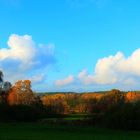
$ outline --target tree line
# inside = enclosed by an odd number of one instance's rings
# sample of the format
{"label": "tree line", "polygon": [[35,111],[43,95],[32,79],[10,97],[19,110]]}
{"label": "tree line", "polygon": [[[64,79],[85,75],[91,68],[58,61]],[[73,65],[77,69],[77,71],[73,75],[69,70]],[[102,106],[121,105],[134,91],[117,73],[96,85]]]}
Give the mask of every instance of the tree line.
{"label": "tree line", "polygon": [[9,81],[3,81],[3,74],[0,70],[0,121],[35,121],[49,117],[53,117],[66,115],[71,114],[86,114],[91,116],[89,120],[92,125],[103,126],[112,128],[125,129],[140,129],[140,96],[139,92],[125,92],[115,89],[110,91],[94,93],[64,93],[48,94],[50,93],[42,94],[37,94],[32,91],[31,86],[31,80],[20,80],[16,82],[12,85]]}

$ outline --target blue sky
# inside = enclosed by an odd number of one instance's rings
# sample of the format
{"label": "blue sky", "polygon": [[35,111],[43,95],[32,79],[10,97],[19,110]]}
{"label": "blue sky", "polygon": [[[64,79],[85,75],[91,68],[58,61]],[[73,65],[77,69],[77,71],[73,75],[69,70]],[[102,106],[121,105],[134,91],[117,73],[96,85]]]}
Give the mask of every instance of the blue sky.
{"label": "blue sky", "polygon": [[46,91],[86,91],[107,90],[113,88],[118,88],[122,90],[136,90],[140,89],[140,66],[138,66],[140,62],[140,10],[139,8],[140,4],[139,0],[91,0],[34,0],[0,0],[0,69],[4,71],[5,75],[5,80],[10,80],[13,84],[16,80],[23,79],[32,79],[33,90]]}

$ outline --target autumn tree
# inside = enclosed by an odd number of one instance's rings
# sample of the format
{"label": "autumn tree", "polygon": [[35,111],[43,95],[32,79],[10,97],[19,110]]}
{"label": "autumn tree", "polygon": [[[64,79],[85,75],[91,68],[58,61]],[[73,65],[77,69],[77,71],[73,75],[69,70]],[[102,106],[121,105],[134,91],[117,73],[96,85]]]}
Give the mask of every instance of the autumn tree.
{"label": "autumn tree", "polygon": [[126,100],[129,102],[135,102],[140,101],[140,94],[136,92],[132,91],[130,93],[129,91],[126,95]]}
{"label": "autumn tree", "polygon": [[41,98],[43,104],[46,108],[48,111],[48,113],[53,114],[63,114],[68,112],[69,110],[69,105],[67,103],[66,99],[66,95],[64,94],[55,94],[51,95],[46,95]]}
{"label": "autumn tree", "polygon": [[31,88],[31,81],[29,80],[20,80],[19,82],[18,80],[10,90],[8,98],[8,103],[11,105],[16,105],[20,104],[27,105],[34,104],[36,101],[36,97]]}

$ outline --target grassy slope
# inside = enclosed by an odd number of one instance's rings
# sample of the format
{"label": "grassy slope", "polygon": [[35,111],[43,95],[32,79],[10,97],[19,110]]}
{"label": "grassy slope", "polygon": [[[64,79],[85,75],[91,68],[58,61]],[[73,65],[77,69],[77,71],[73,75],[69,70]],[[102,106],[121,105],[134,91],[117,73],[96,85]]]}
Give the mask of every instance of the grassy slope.
{"label": "grassy slope", "polygon": [[129,132],[117,131],[101,129],[89,128],[84,128],[76,127],[76,128],[68,126],[48,126],[44,124],[36,124],[14,123],[16,124],[13,123],[9,124],[0,124],[0,140],[139,140],[140,138],[140,132]]}

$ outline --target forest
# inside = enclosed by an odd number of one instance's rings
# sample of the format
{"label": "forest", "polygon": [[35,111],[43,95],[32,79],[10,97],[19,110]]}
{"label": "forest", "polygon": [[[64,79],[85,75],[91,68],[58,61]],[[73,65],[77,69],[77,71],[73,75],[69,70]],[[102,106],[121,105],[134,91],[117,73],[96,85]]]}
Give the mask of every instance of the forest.
{"label": "forest", "polygon": [[80,126],[83,125],[110,128],[116,129],[133,130],[140,130],[140,91],[131,91],[125,92],[117,89],[113,89],[109,91],[99,92],[75,93],[71,92],[65,93],[64,92],[60,93],[35,93],[31,88],[31,80],[20,80],[16,82],[12,85],[9,81],[4,81],[3,78],[4,76],[2,71],[0,71],[0,122],[40,122],[52,124],[78,125]]}

